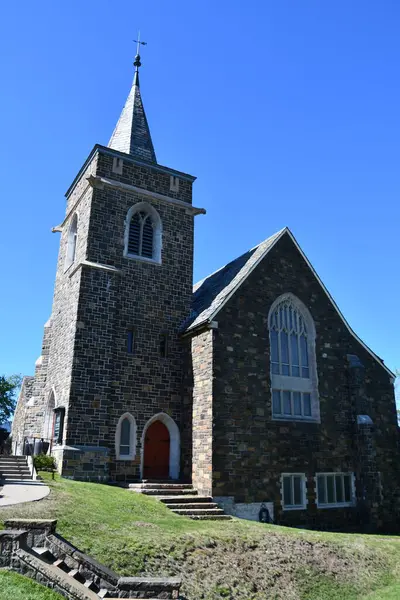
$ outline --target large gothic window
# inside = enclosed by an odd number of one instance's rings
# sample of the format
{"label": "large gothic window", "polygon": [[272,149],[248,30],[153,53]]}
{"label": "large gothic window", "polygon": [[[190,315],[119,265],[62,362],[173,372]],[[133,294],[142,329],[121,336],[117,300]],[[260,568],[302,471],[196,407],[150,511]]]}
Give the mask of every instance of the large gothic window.
{"label": "large gothic window", "polygon": [[315,357],[315,327],[311,315],[301,301],[292,294],[286,294],[274,301],[269,314],[271,388],[272,392],[272,412],[274,418],[288,420],[319,420],[318,386]]}
{"label": "large gothic window", "polygon": [[161,262],[161,220],[156,210],[149,204],[143,202],[135,205],[128,211],[125,233],[125,244],[124,255],[129,258],[134,258],[156,262]]}

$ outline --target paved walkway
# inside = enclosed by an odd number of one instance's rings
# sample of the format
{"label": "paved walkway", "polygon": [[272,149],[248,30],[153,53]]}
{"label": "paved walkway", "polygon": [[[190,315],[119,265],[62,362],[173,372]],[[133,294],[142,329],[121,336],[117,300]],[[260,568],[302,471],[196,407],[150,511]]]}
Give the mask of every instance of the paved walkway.
{"label": "paved walkway", "polygon": [[40,500],[45,497],[50,493],[50,488],[39,481],[20,481],[22,482],[5,483],[2,488],[0,484],[0,507],[27,502]]}

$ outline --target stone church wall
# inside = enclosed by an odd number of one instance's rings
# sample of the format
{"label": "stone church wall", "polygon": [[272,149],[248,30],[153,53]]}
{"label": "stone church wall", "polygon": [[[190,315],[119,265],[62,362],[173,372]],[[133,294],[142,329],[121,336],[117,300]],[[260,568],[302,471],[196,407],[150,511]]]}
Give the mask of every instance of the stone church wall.
{"label": "stone church wall", "polygon": [[[66,438],[68,448],[64,452],[64,474],[80,478],[130,480],[140,477],[143,454],[144,432],[147,422],[158,413],[168,415],[183,432],[183,382],[186,345],[178,337],[179,328],[189,313],[192,287],[193,237],[193,216],[183,208],[129,190],[113,188],[98,181],[93,182],[94,188],[83,236],[87,235],[86,260],[91,263],[111,267],[109,271],[85,264],[72,275],[70,284],[79,286],[79,298],[76,310],[76,325]],[[150,203],[160,214],[163,230],[162,265],[123,257],[126,214],[131,206],[142,201]],[[128,411],[136,421],[136,455],[133,461],[116,460],[115,433],[119,418]],[[166,175],[150,168],[134,166],[125,160],[121,180],[127,184],[145,187],[159,193],[165,191]],[[113,156],[100,153],[95,176],[117,179],[112,170]],[[180,440],[182,452],[182,470],[188,459],[190,437],[182,435]],[[168,338],[168,349],[166,358],[160,356],[160,336],[163,332]],[[134,353],[127,352],[127,330],[134,331]],[[189,183],[184,182],[180,188],[184,194]]]}
{"label": "stone church wall", "polygon": [[192,420],[193,424],[192,439],[192,483],[201,495],[212,495],[212,478],[216,474],[212,472],[213,440],[213,329],[202,332],[194,336],[191,341],[193,369],[193,399]]}
{"label": "stone church wall", "polygon": [[[380,505],[375,507],[375,526],[388,528],[398,507],[396,496],[399,488],[398,433],[393,388],[388,374],[348,331],[316,279],[288,236],[284,236],[242,285],[217,316],[218,328],[214,335],[214,379],[213,402],[214,426],[213,457],[213,495],[221,497],[233,496],[236,503],[273,502],[276,521],[282,524],[340,528],[358,526],[360,517],[356,507],[321,509],[316,506],[315,473],[320,472],[356,472],[358,453],[356,446],[356,414],[349,390],[349,377],[347,355],[357,355],[365,368],[365,390],[368,413],[374,423],[375,467],[380,473],[382,494]],[[292,292],[309,308],[316,326],[316,356],[318,373],[321,423],[278,421],[272,419],[271,394],[270,390],[268,314],[272,302],[284,292]],[[306,473],[307,510],[282,511],[280,478],[282,473]]]}

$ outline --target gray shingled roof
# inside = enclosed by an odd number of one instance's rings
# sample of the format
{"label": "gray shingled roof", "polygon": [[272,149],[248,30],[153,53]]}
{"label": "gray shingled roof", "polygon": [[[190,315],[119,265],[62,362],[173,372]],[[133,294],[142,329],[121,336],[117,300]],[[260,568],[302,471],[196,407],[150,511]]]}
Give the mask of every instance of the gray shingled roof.
{"label": "gray shingled roof", "polygon": [[257,246],[234,260],[228,264],[199,282],[193,288],[193,298],[191,315],[184,325],[184,331],[190,331],[202,324],[212,319],[214,314],[218,311],[233,292],[246,278],[256,265],[265,255],[279,238],[286,231],[286,227],[262,242]]}
{"label": "gray shingled roof", "polygon": [[139,82],[139,74],[136,72],[131,90],[108,145],[112,149],[129,154],[135,158],[149,162],[157,163],[156,157],[146,116],[141,97]]}

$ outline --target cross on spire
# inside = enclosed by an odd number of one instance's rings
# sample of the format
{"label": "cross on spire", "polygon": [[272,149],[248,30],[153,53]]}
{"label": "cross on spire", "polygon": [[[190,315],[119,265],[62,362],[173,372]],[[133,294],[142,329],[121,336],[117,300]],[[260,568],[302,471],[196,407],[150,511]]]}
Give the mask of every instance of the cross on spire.
{"label": "cross on spire", "polygon": [[137,47],[135,59],[134,63],[135,69],[135,73],[138,73],[138,69],[141,65],[140,56],[140,45],[147,45],[147,42],[143,41],[140,40],[140,30],[138,33],[138,39],[133,41],[137,43]]}

